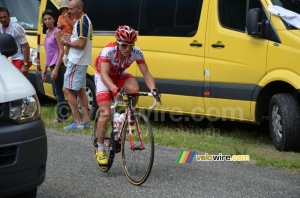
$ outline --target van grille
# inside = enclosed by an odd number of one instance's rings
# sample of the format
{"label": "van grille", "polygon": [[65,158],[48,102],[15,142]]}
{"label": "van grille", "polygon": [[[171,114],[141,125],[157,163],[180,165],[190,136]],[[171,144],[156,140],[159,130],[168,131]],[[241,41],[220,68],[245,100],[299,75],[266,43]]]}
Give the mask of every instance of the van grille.
{"label": "van grille", "polygon": [[9,114],[10,110],[9,112],[10,106],[9,108],[9,103],[0,103],[0,122],[1,120],[5,120],[9,119]]}
{"label": "van grille", "polygon": [[0,148],[0,166],[10,165],[10,164],[14,163],[15,159],[16,161],[17,150],[17,146],[6,146],[8,147],[4,147]]}

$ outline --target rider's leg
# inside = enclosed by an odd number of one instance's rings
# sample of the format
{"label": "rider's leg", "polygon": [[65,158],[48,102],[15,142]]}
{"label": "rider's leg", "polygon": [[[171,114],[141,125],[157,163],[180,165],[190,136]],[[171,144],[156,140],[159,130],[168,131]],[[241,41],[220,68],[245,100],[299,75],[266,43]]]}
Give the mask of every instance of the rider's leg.
{"label": "rider's leg", "polygon": [[106,134],[108,126],[107,125],[110,120],[111,112],[110,105],[111,107],[111,102],[105,101],[100,103],[99,102],[98,106],[100,110],[100,116],[97,123],[97,127],[98,145],[98,150],[103,150],[105,149],[104,145],[104,141]]}
{"label": "rider's leg", "polygon": [[[129,78],[125,80],[124,84],[124,88],[125,92],[130,93],[135,93],[139,92],[139,86],[137,80],[134,78]],[[136,105],[138,101],[138,97],[137,96],[134,100],[133,104],[134,106]]]}
{"label": "rider's leg", "polygon": [[98,146],[98,150],[105,150],[104,141],[107,129],[107,123],[109,122],[111,113],[111,108],[110,110],[112,96],[111,92],[109,90],[103,82],[102,82],[100,74],[96,73],[95,74],[96,96],[98,107],[100,111],[100,116],[97,123],[97,128]]}

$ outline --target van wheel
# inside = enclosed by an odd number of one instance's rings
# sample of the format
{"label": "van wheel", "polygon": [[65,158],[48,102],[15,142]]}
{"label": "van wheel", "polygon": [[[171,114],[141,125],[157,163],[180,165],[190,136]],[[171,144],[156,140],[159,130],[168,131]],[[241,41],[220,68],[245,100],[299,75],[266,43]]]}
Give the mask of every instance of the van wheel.
{"label": "van wheel", "polygon": [[[88,106],[89,116],[91,120],[94,119],[97,109],[96,95],[95,92],[95,85],[93,81],[91,79],[87,78],[86,81],[86,93],[88,102]],[[78,107],[81,114],[82,114],[81,106],[80,105],[79,100],[78,103]],[[77,99],[78,101],[78,96]]]}
{"label": "van wheel", "polygon": [[299,150],[299,145],[296,143],[300,141],[300,108],[299,104],[293,94],[287,93],[281,93],[274,95],[271,99],[269,109],[269,125],[271,138],[274,145],[277,150],[282,151],[289,151],[293,150],[295,151]]}

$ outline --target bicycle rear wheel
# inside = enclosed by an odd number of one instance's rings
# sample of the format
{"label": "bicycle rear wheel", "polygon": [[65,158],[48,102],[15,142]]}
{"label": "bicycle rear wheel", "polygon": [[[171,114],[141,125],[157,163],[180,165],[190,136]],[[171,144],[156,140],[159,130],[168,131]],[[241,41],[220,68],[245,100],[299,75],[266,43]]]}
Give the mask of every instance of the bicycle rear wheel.
{"label": "bicycle rear wheel", "polygon": [[[106,136],[104,141],[106,153],[108,160],[108,165],[101,165],[96,161],[99,166],[100,170],[103,172],[107,172],[111,167],[113,163],[115,155],[114,151],[109,148],[112,148],[111,138]],[[94,148],[94,154],[95,156],[98,150],[98,146],[97,143],[98,139],[97,134],[97,125],[100,115],[100,110],[98,109],[95,116],[94,129],[94,131],[92,136]],[[109,125],[108,130],[109,132],[111,129],[111,122],[109,122],[108,125]]]}
{"label": "bicycle rear wheel", "polygon": [[134,115],[134,121],[132,133],[133,146],[131,149],[130,145],[129,124],[127,120],[124,123],[121,139],[121,148],[122,166],[125,174],[130,183],[137,186],[142,184],[146,181],[150,174],[153,165],[154,157],[154,139],[152,129],[149,121],[147,117],[143,113],[135,112]]}

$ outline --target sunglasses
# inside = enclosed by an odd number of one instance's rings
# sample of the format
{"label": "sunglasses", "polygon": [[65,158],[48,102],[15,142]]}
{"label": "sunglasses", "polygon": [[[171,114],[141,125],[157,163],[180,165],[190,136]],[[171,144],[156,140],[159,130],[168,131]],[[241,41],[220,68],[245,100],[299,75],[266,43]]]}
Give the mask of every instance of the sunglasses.
{"label": "sunglasses", "polygon": [[122,47],[126,49],[127,48],[134,48],[132,47],[136,44],[135,43],[131,43],[131,44],[118,41],[116,42]]}

